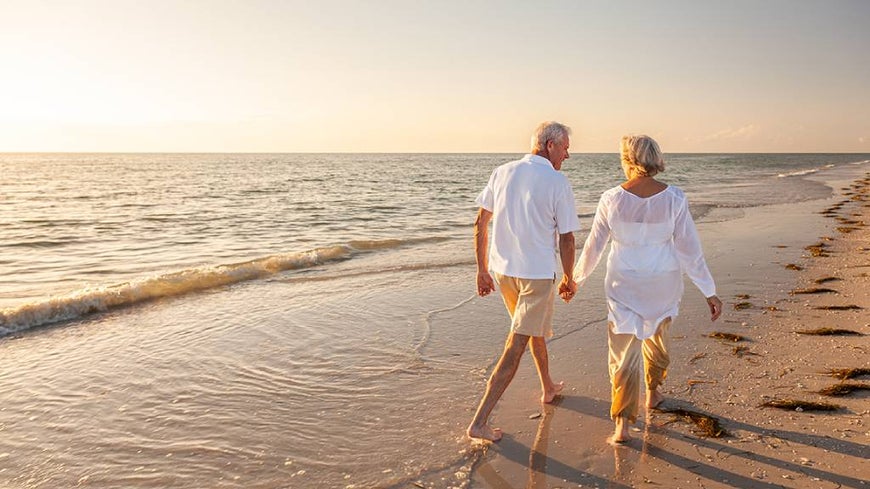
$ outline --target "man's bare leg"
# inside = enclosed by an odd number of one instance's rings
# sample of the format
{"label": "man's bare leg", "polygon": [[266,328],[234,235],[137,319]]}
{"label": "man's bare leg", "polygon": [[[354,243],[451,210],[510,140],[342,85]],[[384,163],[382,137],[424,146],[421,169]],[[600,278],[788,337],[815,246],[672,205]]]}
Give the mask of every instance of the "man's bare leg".
{"label": "man's bare leg", "polygon": [[549,372],[549,366],[548,353],[545,338],[541,337],[531,337],[531,350],[538,373],[542,389],[541,403],[551,403],[559,393],[564,389],[564,382],[554,383]]}
{"label": "man's bare leg", "polygon": [[487,387],[473,420],[466,431],[470,438],[481,438],[497,442],[503,435],[500,429],[490,427],[487,423],[489,416],[500,398],[512,380],[517,370],[528,342],[529,336],[511,333],[506,341],[504,350],[487,383]]}

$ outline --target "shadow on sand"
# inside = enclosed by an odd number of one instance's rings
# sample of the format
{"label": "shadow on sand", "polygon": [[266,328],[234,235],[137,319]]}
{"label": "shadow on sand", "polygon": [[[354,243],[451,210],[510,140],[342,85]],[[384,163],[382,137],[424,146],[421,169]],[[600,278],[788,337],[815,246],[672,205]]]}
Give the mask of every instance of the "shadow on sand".
{"label": "shadow on sand", "polygon": [[[546,488],[548,478],[562,480],[588,487],[597,487],[619,489],[633,487],[632,474],[636,479],[635,466],[650,461],[650,457],[690,472],[705,482],[750,489],[783,488],[783,484],[770,482],[724,469],[716,463],[731,456],[740,457],[757,466],[799,473],[844,487],[859,488],[867,487],[862,479],[778,459],[732,445],[720,439],[700,438],[667,428],[669,421],[656,423],[656,419],[667,413],[654,413],[647,419],[642,436],[622,445],[614,447],[614,477],[604,478],[575,468],[548,455],[548,448],[553,417],[560,410],[569,410],[584,416],[601,419],[609,423],[609,402],[581,396],[563,396],[555,405],[545,406],[533,444],[530,448],[508,434],[499,442],[497,453],[509,460],[528,467],[526,483],[504,480],[488,463],[478,467],[478,474],[487,486],[495,489],[534,488]],[[719,417],[720,421],[732,432],[741,431],[755,433],[761,438],[774,438],[786,444],[799,444],[814,448],[856,456],[866,450],[866,445],[828,437],[777,429],[762,428],[730,419]],[[699,453],[698,458],[688,458],[667,447],[672,439],[689,439]],[[704,447],[716,455],[704,455],[699,451]],[[686,403],[672,402],[686,408],[690,408]],[[641,482],[656,483],[645,479]]]}

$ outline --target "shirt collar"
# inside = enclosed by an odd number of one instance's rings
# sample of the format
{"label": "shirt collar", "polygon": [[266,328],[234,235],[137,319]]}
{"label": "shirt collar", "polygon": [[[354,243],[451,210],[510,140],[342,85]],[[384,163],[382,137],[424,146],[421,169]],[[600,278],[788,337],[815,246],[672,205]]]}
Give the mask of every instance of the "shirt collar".
{"label": "shirt collar", "polygon": [[523,159],[531,163],[540,164],[546,164],[548,167],[553,168],[552,163],[548,159],[543,157],[539,155],[531,154],[526,154]]}

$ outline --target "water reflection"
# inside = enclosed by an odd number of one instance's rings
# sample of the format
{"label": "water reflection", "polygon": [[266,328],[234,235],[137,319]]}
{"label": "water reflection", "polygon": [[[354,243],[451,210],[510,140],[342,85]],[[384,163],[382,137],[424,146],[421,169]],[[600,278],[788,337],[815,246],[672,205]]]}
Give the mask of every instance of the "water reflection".
{"label": "water reflection", "polygon": [[555,406],[552,404],[543,405],[543,410],[536,434],[534,442],[529,455],[528,474],[526,489],[546,488],[546,472],[548,459],[547,454],[548,444],[550,432],[550,428],[555,410]]}

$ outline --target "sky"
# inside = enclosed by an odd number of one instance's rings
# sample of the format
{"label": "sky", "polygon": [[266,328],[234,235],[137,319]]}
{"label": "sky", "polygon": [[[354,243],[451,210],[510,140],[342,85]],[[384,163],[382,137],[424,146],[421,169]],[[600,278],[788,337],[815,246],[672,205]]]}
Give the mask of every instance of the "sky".
{"label": "sky", "polygon": [[665,152],[870,152],[870,0],[593,1],[313,0],[0,1],[0,152],[526,152],[533,127],[543,120],[558,120],[573,128],[572,152],[614,152],[623,133],[646,133],[657,139]]}

